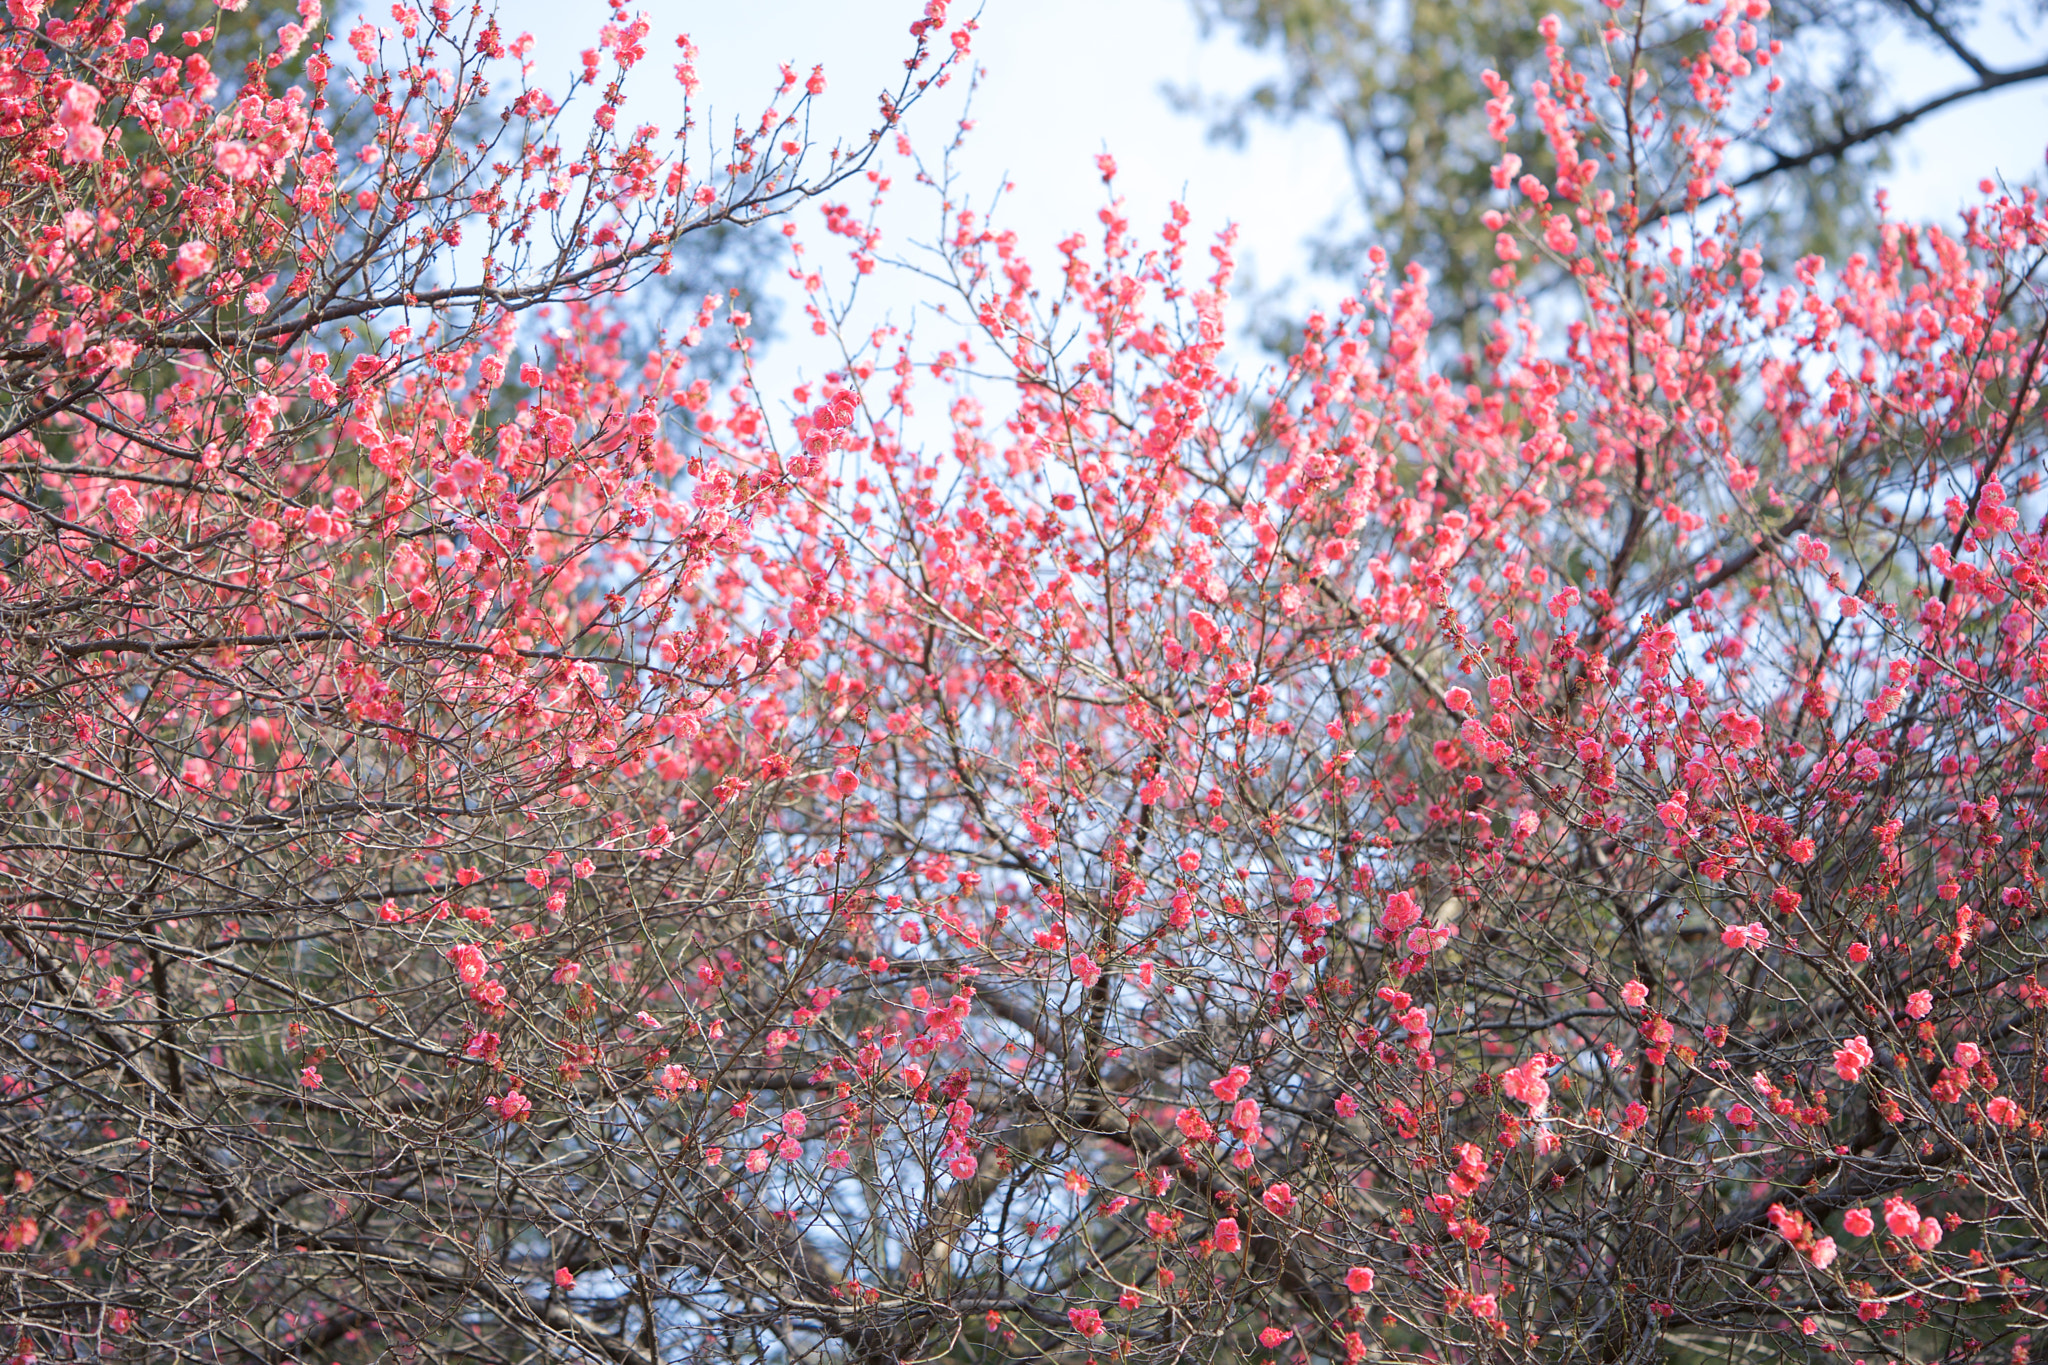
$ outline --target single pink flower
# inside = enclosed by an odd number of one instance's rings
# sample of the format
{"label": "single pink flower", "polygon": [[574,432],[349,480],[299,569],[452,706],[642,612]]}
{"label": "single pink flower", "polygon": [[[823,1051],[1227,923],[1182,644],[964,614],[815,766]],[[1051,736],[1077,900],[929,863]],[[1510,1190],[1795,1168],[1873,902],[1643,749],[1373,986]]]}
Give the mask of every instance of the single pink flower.
{"label": "single pink flower", "polygon": [[532,1113],[532,1103],[519,1090],[511,1090],[502,1097],[490,1097],[485,1102],[487,1107],[492,1109],[502,1121],[509,1123],[521,1122]]}
{"label": "single pink flower", "polygon": [[173,260],[172,269],[173,278],[181,287],[210,272],[218,259],[218,251],[210,242],[192,241],[181,245]]}

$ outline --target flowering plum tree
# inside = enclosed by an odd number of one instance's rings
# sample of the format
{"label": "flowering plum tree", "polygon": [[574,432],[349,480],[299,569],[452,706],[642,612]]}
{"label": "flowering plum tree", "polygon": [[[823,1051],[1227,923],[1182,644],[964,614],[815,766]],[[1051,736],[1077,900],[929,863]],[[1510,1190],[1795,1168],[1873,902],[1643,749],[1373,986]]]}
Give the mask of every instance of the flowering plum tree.
{"label": "flowering plum tree", "polygon": [[[769,109],[725,144],[628,120],[622,82],[656,42],[647,21],[615,8],[581,61],[588,133],[532,77],[531,45],[479,10],[403,5],[330,34],[318,0],[275,12],[240,83],[208,62],[210,28],[168,33],[124,0],[13,1],[0,37],[0,197],[10,224],[0,374],[0,843],[0,1160],[6,1163],[0,1356],[271,1360],[378,1356],[646,1358],[653,1348],[549,1285],[558,1266],[610,1261],[640,1233],[593,1243],[498,1221],[522,1204],[515,1123],[540,1111],[503,1069],[538,994],[568,989],[572,1036],[600,1027],[597,1003],[658,963],[636,955],[746,873],[746,801],[675,806],[665,823],[610,795],[658,738],[713,733],[775,653],[717,606],[765,473],[737,470],[716,506],[655,496],[681,472],[689,416],[711,400],[688,366],[721,307],[709,298],[686,335],[630,356],[608,302],[663,277],[694,236],[756,223],[864,171],[899,115],[959,57],[934,12],[866,142],[825,152],[803,133],[824,76],[786,70]],[[582,882],[630,856],[650,903],[585,913]],[[577,1175],[595,1219],[623,1169],[605,1126],[600,1167]],[[569,1087],[583,1044],[569,1041],[533,1083]],[[696,54],[682,39],[673,76],[689,99]]]}
{"label": "flowering plum tree", "polygon": [[[4,1076],[9,1350],[55,1358],[769,1360],[1641,1360],[1679,1355],[2026,1360],[2048,1324],[2039,822],[2048,766],[2048,542],[2040,491],[2048,205],[1992,186],[1956,232],[1889,223],[1861,254],[1773,280],[1718,183],[1727,130],[1659,116],[1617,24],[1610,79],[1579,71],[1549,24],[1547,81],[1490,92],[1497,138],[1530,106],[1556,174],[1496,165],[1494,325],[1470,357],[1433,346],[1425,277],[1382,261],[1275,375],[1241,378],[1224,351],[1229,234],[1197,265],[1185,211],[1142,240],[1116,198],[1041,278],[1012,237],[941,194],[955,333],[936,342],[858,323],[823,262],[796,272],[842,363],[790,398],[692,383],[685,348],[629,354],[605,302],[690,222],[768,208],[803,185],[772,115],[707,195],[635,138],[571,159],[531,132],[472,159],[416,141],[470,76],[357,54],[385,159],[342,173],[311,151],[232,171],[283,120],[318,149],[317,95],[215,109],[168,141],[118,81],[130,40],[103,25],[14,36],[23,128],[9,188],[33,215],[10,373]],[[1711,116],[1754,72],[1758,1],[1710,6],[1692,94]],[[1691,212],[1647,223],[1629,149],[1654,136],[1682,161]],[[888,122],[969,40],[931,3]],[[858,280],[880,261],[873,216],[837,202],[823,216]],[[1571,313],[1527,301],[1520,272],[1541,256],[1578,285]],[[514,308],[554,300],[543,362],[516,365]],[[481,48],[447,16],[393,42]],[[93,52],[99,102],[59,83]]]}

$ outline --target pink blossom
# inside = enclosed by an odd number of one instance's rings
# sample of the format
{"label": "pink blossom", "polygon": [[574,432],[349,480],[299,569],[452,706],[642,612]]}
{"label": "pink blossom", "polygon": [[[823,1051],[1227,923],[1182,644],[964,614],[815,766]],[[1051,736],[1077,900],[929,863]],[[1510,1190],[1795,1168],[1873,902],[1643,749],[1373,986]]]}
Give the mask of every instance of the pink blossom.
{"label": "pink blossom", "polygon": [[1296,1201],[1289,1185],[1283,1182],[1270,1185],[1262,1196],[1261,1201],[1265,1208],[1276,1217],[1286,1217],[1293,1211]]}
{"label": "pink blossom", "polygon": [[1293,1331],[1275,1326],[1262,1328],[1258,1335],[1258,1341],[1263,1348],[1269,1350],[1275,1349],[1293,1337]]}
{"label": "pink blossom", "polygon": [[263,170],[263,162],[255,149],[245,142],[231,139],[216,143],[214,155],[214,167],[234,182],[244,182],[255,178]]}
{"label": "pink blossom", "polygon": [[1439,927],[1419,925],[1410,931],[1406,943],[1407,951],[1418,956],[1426,956],[1441,948],[1458,934],[1458,926],[1452,925]]}
{"label": "pink blossom", "polygon": [[1859,1035],[1848,1040],[1835,1051],[1833,1060],[1836,1073],[1845,1081],[1852,1083],[1859,1081],[1862,1073],[1874,1060],[1874,1053],[1865,1036]]}
{"label": "pink blossom", "polygon": [[1570,218],[1564,214],[1554,214],[1545,223],[1544,242],[1551,250],[1562,255],[1569,255],[1576,252],[1578,244],[1577,232]]}
{"label": "pink blossom", "polygon": [[2009,1097],[2001,1095],[1989,1100],[1985,1107],[1986,1115],[1995,1123],[2008,1128],[2017,1128],[2026,1121],[2026,1114],[2023,1108]]}
{"label": "pink blossom", "polygon": [[484,959],[484,950],[471,943],[459,943],[448,950],[448,957],[455,965],[455,974],[465,986],[473,986],[484,979],[484,974],[490,970],[490,966]]}
{"label": "pink blossom", "polygon": [[1719,719],[1723,731],[1741,750],[1757,747],[1762,741],[1763,727],[1760,719],[1746,712],[1730,711],[1722,714]]}
{"label": "pink blossom", "polygon": [[210,243],[202,241],[189,241],[180,246],[173,260],[172,277],[181,287],[208,273],[213,269],[218,257],[217,249]]}
{"label": "pink blossom", "polygon": [[1233,1105],[1228,1125],[1242,1140],[1249,1141],[1261,1131],[1261,1108],[1255,1100],[1241,1098]]}
{"label": "pink blossom", "polygon": [[1488,1179],[1488,1163],[1480,1149],[1473,1143],[1462,1143],[1457,1148],[1458,1164],[1449,1176],[1447,1182],[1453,1194],[1459,1197],[1467,1197],[1474,1193],[1482,1183]]}
{"label": "pink blossom", "polygon": [[1924,1019],[1930,1015],[1933,1009],[1931,992],[1927,990],[1920,990],[1911,993],[1908,997],[1905,1012],[1914,1019]]}
{"label": "pink blossom", "polygon": [[1547,1107],[1552,1090],[1543,1074],[1548,1065],[1548,1058],[1541,1053],[1522,1064],[1503,1073],[1501,1081],[1503,1091],[1511,1098],[1527,1104],[1532,1118],[1540,1116]]}
{"label": "pink blossom", "polygon": [[1751,922],[1745,925],[1732,925],[1723,929],[1720,938],[1725,947],[1737,949],[1759,950],[1767,944],[1769,939],[1769,932],[1760,922]]}
{"label": "pink blossom", "polygon": [[1099,1310],[1092,1308],[1074,1308],[1067,1311],[1071,1326],[1084,1337],[1092,1337],[1102,1334],[1104,1330]]}
{"label": "pink blossom", "polygon": [[1347,1289],[1354,1294],[1370,1293],[1374,1287],[1375,1273],[1371,1268],[1355,1266],[1348,1270],[1345,1281]]}
{"label": "pink blossom", "polygon": [[1413,925],[1420,919],[1420,910],[1413,893],[1404,890],[1395,893],[1388,898],[1383,917],[1384,926],[1390,931],[1396,933]]}
{"label": "pink blossom", "polygon": [[510,1090],[504,1096],[488,1098],[485,1102],[487,1107],[493,1110],[502,1121],[509,1123],[522,1122],[531,1112],[533,1106],[526,1096],[518,1090]]}
{"label": "pink blossom", "polygon": [[1218,1220],[1213,1233],[1213,1243],[1216,1251],[1223,1253],[1234,1253],[1241,1249],[1240,1227],[1235,1218],[1226,1217]]}
{"label": "pink blossom", "polygon": [[1621,987],[1621,997],[1625,1005],[1631,1008],[1641,1008],[1647,1001],[1649,992],[1647,986],[1639,980],[1630,980]]}
{"label": "pink blossom", "polygon": [[1869,1210],[1859,1207],[1847,1211],[1843,1217],[1844,1230],[1850,1235],[1858,1237],[1869,1236],[1874,1229],[1874,1222]]}
{"label": "pink blossom", "polygon": [[62,82],[56,113],[57,126],[63,131],[63,160],[69,164],[96,162],[102,158],[107,131],[95,123],[102,96],[96,88],[84,81],[68,80]]}
{"label": "pink blossom", "polygon": [[575,1276],[568,1268],[562,1267],[557,1269],[554,1275],[554,1282],[556,1287],[565,1291],[573,1288],[575,1284]]}
{"label": "pink blossom", "polygon": [[1210,1083],[1210,1088],[1218,1100],[1227,1103],[1236,1101],[1250,1078],[1250,1070],[1242,1065],[1231,1066],[1224,1076]]}

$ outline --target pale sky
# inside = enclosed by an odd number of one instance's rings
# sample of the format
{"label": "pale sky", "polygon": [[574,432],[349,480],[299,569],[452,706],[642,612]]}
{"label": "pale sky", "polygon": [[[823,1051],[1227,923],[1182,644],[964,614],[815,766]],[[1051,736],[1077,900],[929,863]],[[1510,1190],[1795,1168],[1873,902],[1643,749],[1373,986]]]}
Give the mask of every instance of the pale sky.
{"label": "pale sky", "polygon": [[[1188,203],[1195,240],[1204,241],[1229,220],[1240,225],[1239,255],[1260,285],[1302,277],[1307,297],[1332,298],[1336,282],[1308,280],[1302,240],[1347,199],[1348,183],[1336,134],[1308,120],[1290,126],[1256,125],[1244,150],[1208,142],[1200,119],[1173,110],[1161,89],[1167,83],[1225,93],[1243,90],[1274,68],[1274,59],[1247,51],[1225,30],[1203,38],[1185,0],[985,0],[975,54],[984,70],[960,167],[970,198],[983,203],[1006,176],[1015,189],[1005,197],[997,224],[1016,230],[1043,278],[1054,267],[1053,243],[1073,230],[1092,230],[1104,197],[1093,159],[1105,149],[1115,155],[1133,229],[1150,236],[1176,197]],[[819,139],[858,138],[873,120],[876,93],[899,76],[922,0],[641,0],[654,28],[643,73],[653,77],[629,121],[673,122],[673,36],[688,31],[700,48],[700,114],[715,110],[719,125],[759,114],[785,60],[804,72],[823,62],[830,85],[812,122]],[[1986,174],[2038,180],[2048,133],[2048,83],[2034,83],[1929,117],[1897,145],[1892,204],[1900,217],[1950,216]],[[532,30],[543,80],[552,66],[566,75],[606,14],[594,0],[504,0],[499,11],[507,31]],[[1951,58],[1897,45],[1882,52],[1888,80],[1901,99],[1947,88],[1965,74]],[[960,112],[965,83],[957,82],[914,112],[909,127],[920,152],[939,151]],[[821,367],[790,308],[764,368],[778,379]],[[886,229],[896,245],[929,233],[933,203],[904,178]],[[2036,45],[1986,28],[1984,50],[1993,61],[2032,61]],[[926,291],[913,280],[875,280],[884,307],[908,310]],[[825,242],[814,214],[801,223],[807,241]],[[955,0],[949,23],[974,12]]]}

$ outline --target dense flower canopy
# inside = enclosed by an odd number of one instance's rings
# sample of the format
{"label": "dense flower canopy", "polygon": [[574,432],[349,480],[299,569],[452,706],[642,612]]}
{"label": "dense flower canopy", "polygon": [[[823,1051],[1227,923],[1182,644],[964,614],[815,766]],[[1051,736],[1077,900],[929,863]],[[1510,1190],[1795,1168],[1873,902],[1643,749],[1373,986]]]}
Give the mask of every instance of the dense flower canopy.
{"label": "dense flower canopy", "polygon": [[[2040,493],[2048,207],[1994,186],[1956,228],[1889,223],[1859,254],[1771,279],[1719,179],[1728,92],[1768,77],[1767,5],[1710,4],[1682,108],[1660,104],[1618,19],[1606,75],[1576,70],[1551,24],[1549,80],[1490,89],[1497,137],[1532,113],[1558,168],[1547,181],[1497,163],[1492,330],[1465,356],[1433,330],[1426,277],[1383,259],[1271,374],[1243,373],[1227,348],[1230,234],[1202,243],[1182,209],[1147,234],[1117,198],[1045,263],[956,201],[943,201],[949,334],[871,328],[832,284],[878,267],[874,204],[916,173],[901,114],[968,53],[973,26],[928,3],[873,138],[827,159],[803,144],[804,77],[704,170],[623,113],[622,75],[654,38],[616,10],[583,69],[599,115],[579,146],[489,16],[442,7],[329,33],[315,4],[276,34],[307,83],[227,89],[184,35],[130,32],[124,4],[46,12],[16,0],[0,43],[0,184],[12,222],[0,477],[0,1008],[2,1349],[35,1359],[828,1360],[1648,1360],[1685,1352],[1879,1360],[2024,1359],[2045,1325],[2040,827],[2048,794],[2048,526]],[[631,292],[691,230],[765,217],[821,195],[828,248],[796,241],[812,322],[843,360],[792,395],[698,380],[692,350],[748,341],[716,297],[671,345],[629,346]],[[1646,222],[1628,148],[1652,137],[1684,159],[1686,212]],[[1522,288],[1536,257],[1564,270],[1574,297]]]}

